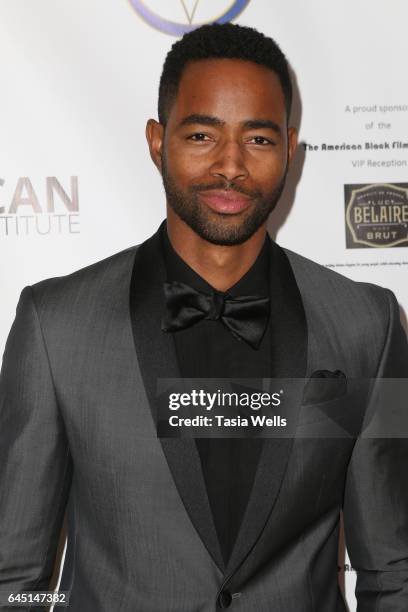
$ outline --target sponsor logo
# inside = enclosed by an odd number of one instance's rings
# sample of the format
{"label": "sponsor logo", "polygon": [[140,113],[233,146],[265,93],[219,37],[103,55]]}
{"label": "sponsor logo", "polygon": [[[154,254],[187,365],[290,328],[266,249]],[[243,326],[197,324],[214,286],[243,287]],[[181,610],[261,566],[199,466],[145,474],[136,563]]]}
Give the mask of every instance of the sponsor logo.
{"label": "sponsor logo", "polygon": [[70,176],[69,189],[64,188],[61,181],[54,176],[45,177],[44,185],[34,185],[32,180],[28,177],[19,177],[16,182],[0,179],[1,194],[0,209],[0,236],[14,236],[64,234],[79,234],[79,210],[78,177]]}
{"label": "sponsor logo", "polygon": [[154,28],[168,34],[175,36],[180,36],[201,26],[208,23],[224,23],[229,22],[236,18],[245,8],[251,0],[237,0],[232,2],[227,0],[166,0],[166,3],[161,0],[129,0],[134,9],[145,22]]}
{"label": "sponsor logo", "polygon": [[408,246],[408,183],[376,183],[374,184],[363,184],[345,185],[346,246],[348,248],[369,248],[404,247]]}

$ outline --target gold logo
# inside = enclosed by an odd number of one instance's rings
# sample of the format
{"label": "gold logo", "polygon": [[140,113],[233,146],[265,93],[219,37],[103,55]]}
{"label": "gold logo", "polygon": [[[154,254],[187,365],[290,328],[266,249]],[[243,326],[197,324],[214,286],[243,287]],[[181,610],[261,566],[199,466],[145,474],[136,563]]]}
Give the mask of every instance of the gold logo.
{"label": "gold logo", "polygon": [[346,248],[365,248],[369,247],[380,248],[402,246],[408,246],[408,183],[377,183],[375,184],[353,185],[345,185],[346,237]]}

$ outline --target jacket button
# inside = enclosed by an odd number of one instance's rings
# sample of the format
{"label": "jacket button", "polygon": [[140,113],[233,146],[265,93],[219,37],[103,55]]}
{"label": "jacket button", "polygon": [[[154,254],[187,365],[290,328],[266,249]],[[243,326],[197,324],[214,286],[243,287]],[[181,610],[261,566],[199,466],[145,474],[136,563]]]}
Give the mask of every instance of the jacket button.
{"label": "jacket button", "polygon": [[226,590],[222,590],[218,598],[218,602],[219,606],[221,609],[225,609],[229,607],[231,605],[232,601],[232,597],[230,592]]}

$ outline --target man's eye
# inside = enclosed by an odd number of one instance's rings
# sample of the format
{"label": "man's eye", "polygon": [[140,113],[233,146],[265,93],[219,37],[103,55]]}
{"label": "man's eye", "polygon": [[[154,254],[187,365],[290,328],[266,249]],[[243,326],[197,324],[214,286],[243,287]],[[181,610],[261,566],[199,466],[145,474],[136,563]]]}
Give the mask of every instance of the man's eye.
{"label": "man's eye", "polygon": [[256,136],[250,140],[254,142],[254,144],[261,145],[273,145],[274,143],[270,140],[264,137],[260,136]]}
{"label": "man's eye", "polygon": [[208,136],[202,133],[195,133],[188,137],[190,140],[197,141],[206,141],[207,138],[208,140]]}

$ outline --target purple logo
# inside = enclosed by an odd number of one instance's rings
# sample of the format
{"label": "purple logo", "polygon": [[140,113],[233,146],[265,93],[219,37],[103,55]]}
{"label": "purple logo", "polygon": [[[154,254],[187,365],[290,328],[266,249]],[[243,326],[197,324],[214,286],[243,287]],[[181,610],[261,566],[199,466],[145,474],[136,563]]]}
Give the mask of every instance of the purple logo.
{"label": "purple logo", "polygon": [[[164,16],[158,14],[146,4],[157,4],[157,2],[148,2],[141,0],[129,0],[133,7],[142,18],[146,22],[151,26],[165,33],[175,36],[180,36],[197,28],[207,23],[226,23],[236,18],[245,8],[249,4],[250,0],[238,0],[231,2],[220,14],[212,16],[206,14],[206,18],[201,17],[201,21],[193,23],[195,17],[200,18],[200,0],[194,0],[190,2],[186,0],[174,0],[174,9],[179,8],[179,13],[180,17],[184,14],[187,22],[182,22],[174,21]],[[169,1],[166,0],[167,12],[174,13]],[[223,4],[222,2],[217,4]],[[224,5],[228,3],[224,2]]]}

